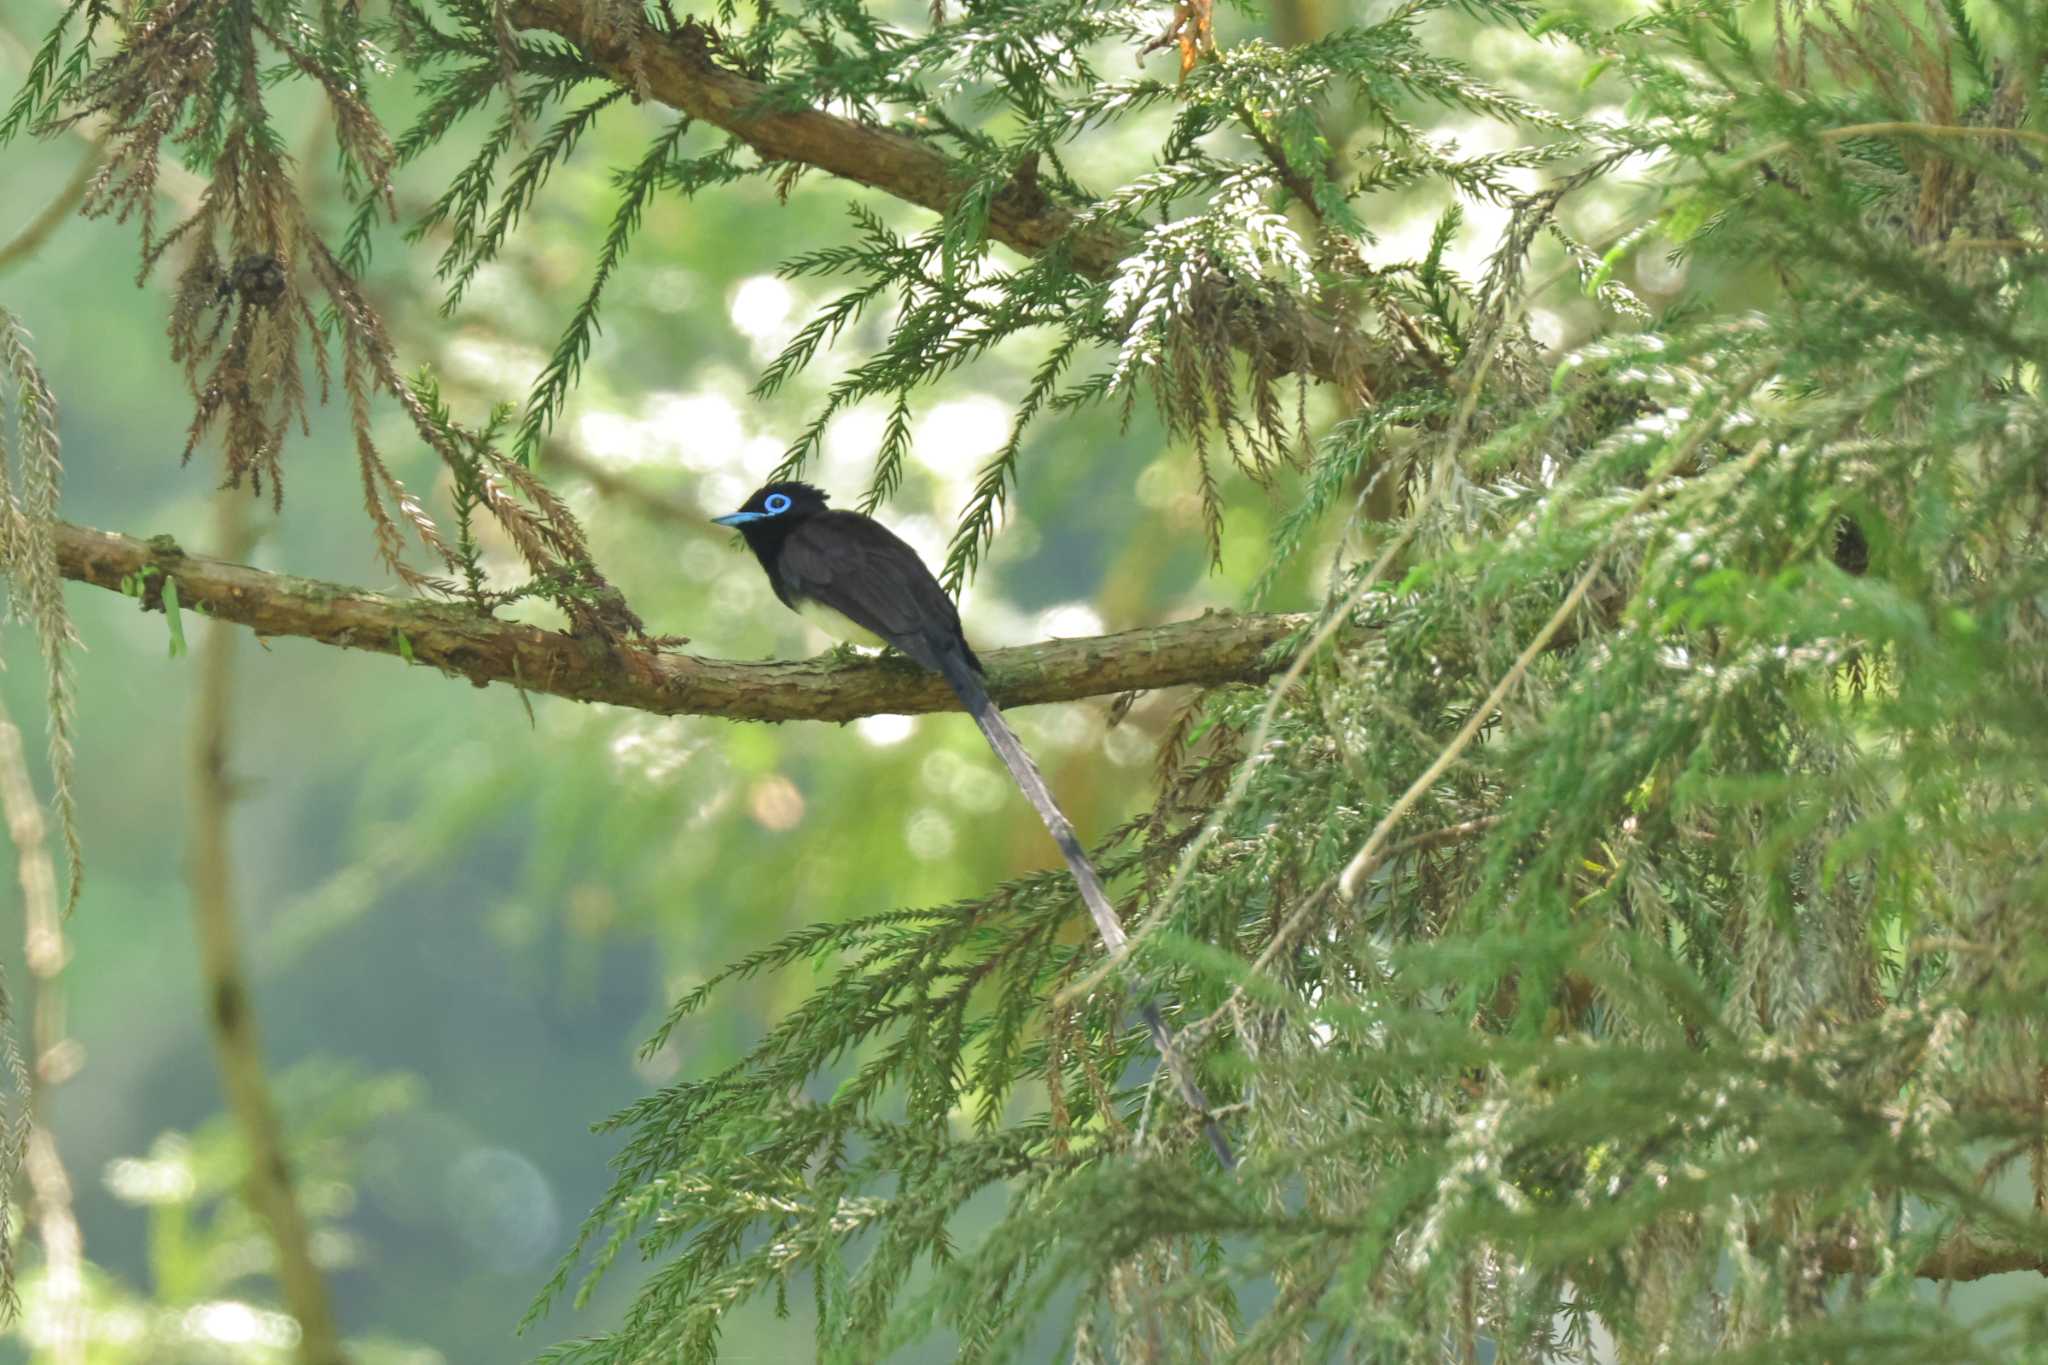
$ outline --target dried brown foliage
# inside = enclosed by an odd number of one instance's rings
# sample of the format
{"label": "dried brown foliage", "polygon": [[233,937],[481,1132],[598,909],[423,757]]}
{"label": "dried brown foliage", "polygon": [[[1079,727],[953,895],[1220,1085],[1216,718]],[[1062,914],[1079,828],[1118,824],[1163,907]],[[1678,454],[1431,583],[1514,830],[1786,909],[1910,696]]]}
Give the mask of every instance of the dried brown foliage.
{"label": "dried brown foliage", "polygon": [[[578,626],[610,637],[638,626],[611,593],[589,562],[589,547],[573,514],[528,471],[493,449],[469,450],[450,421],[421,399],[404,378],[386,325],[312,218],[266,101],[265,66],[278,58],[320,91],[345,171],[358,192],[395,217],[389,181],[397,158],[390,138],[359,92],[369,55],[351,11],[328,8],[318,16],[234,0],[179,0],[130,22],[101,15],[122,29],[119,49],[93,68],[35,124],[44,132],[95,117],[106,121],[106,162],[87,190],[81,212],[140,224],[142,280],[173,254],[178,257],[168,329],[171,358],[181,365],[194,402],[183,454],[188,461],[204,440],[219,438],[226,484],[282,500],[284,449],[293,430],[309,435],[309,408],[341,391],[379,557],[402,581],[416,588],[454,592],[452,579],[413,567],[404,556],[414,541],[446,572],[463,568],[459,550],[393,470],[373,434],[373,402],[380,396],[398,403],[418,435],[458,475],[478,469],[477,503],[501,524],[541,588]],[[197,206],[165,231],[156,222],[157,181],[167,145],[207,174]]]}
{"label": "dried brown foliage", "polygon": [[1203,55],[1214,53],[1216,46],[1213,27],[1213,0],[1182,0],[1176,5],[1170,25],[1156,38],[1139,50],[1141,56],[1170,47],[1177,49],[1182,79],[1192,70]]}
{"label": "dried brown foliage", "polygon": [[4,308],[0,308],[0,574],[8,588],[6,619],[27,622],[35,632],[45,668],[53,801],[66,852],[68,884],[66,912],[75,906],[80,891],[82,867],[72,788],[74,689],[68,650],[76,639],[64,601],[54,532],[63,476],[57,428],[57,405],[32,355],[29,332]]}
{"label": "dried brown foliage", "polygon": [[[56,404],[31,352],[29,334],[7,310],[0,307],[0,580],[8,589],[3,620],[26,623],[35,634],[44,667],[52,805],[64,844],[67,888],[61,912],[74,908],[82,887],[82,860],[73,790],[74,683],[69,653],[75,637],[65,605],[56,539],[56,522],[62,475]],[[54,921],[59,913],[55,874],[44,846],[42,816],[12,720],[0,706],[0,808],[17,855],[19,879],[32,921],[39,914]],[[0,1071],[22,1107],[0,1118],[0,1186],[12,1189],[28,1152],[32,1074],[20,1048],[11,996],[0,978]],[[0,1216],[0,1317],[19,1313],[12,1220]],[[30,964],[38,967],[32,939]]]}

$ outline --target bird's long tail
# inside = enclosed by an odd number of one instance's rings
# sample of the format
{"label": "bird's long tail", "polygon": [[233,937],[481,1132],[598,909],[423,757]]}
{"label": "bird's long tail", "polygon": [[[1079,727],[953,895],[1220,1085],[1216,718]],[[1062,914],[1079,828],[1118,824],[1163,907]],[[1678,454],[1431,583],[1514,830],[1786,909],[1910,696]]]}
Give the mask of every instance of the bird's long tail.
{"label": "bird's long tail", "polygon": [[[978,675],[961,654],[949,650],[942,658],[941,671],[1045,825],[1072,872],[1104,946],[1112,955],[1122,952],[1128,939],[1101,881],[1069,821],[1057,805],[1041,773],[988,694]],[[1141,1014],[1157,1049],[1184,1102],[1200,1116],[1210,1144],[1226,1171],[1235,1168],[1234,1156],[1155,1003],[1145,996],[1140,982]]]}

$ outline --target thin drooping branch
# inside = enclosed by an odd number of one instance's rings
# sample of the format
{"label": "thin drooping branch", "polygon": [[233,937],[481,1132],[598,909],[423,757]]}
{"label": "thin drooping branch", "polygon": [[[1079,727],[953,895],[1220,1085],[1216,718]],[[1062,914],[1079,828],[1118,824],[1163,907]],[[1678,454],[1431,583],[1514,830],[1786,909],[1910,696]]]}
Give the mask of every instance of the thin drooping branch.
{"label": "thin drooping branch", "polygon": [[[217,626],[205,632],[200,647],[192,742],[189,869],[209,1027],[229,1109],[242,1136],[247,1158],[246,1194],[269,1232],[277,1258],[277,1276],[287,1309],[301,1328],[297,1356],[302,1365],[347,1365],[324,1279],[312,1255],[309,1229],[295,1190],[250,999],[235,918],[233,873],[229,834],[235,780],[229,772],[235,632]],[[250,541],[243,496],[230,489],[216,494],[218,540],[226,554],[246,554]]]}
{"label": "thin drooping branch", "polygon": [[0,271],[5,271],[31,258],[58,228],[70,218],[84,198],[88,187],[103,162],[104,152],[102,144],[96,140],[90,144],[70,179],[46,205],[7,242],[0,246]]}
{"label": "thin drooping branch", "polygon": [[[54,529],[64,577],[140,597],[143,607],[163,610],[165,578],[175,578],[177,607],[250,628],[260,637],[293,637],[402,657],[467,679],[478,686],[501,681],[534,692],[664,714],[695,714],[756,721],[817,720],[841,722],[879,713],[914,714],[958,709],[958,701],[942,679],[902,659],[834,658],[756,663],[695,657],[611,644],[481,615],[469,606],[388,596],[358,588],[274,573],[182,551],[166,536],[146,541],[61,522]],[[991,695],[1006,708],[1174,686],[1256,682],[1286,666],[1279,645],[1309,620],[1300,615],[1211,613],[1198,618],[1114,634],[982,651]]]}
{"label": "thin drooping branch", "polygon": [[31,1195],[28,1212],[43,1245],[44,1273],[38,1310],[38,1333],[55,1365],[85,1365],[90,1336],[81,1229],[74,1211],[72,1187],[51,1127],[51,1092],[76,1072],[81,1049],[67,1038],[61,974],[69,955],[55,864],[48,847],[43,809],[29,774],[21,732],[0,704],[0,810],[16,855],[24,918],[24,956],[31,983],[26,1143],[21,1159]]}
{"label": "thin drooping branch", "polygon": [[[923,140],[810,108],[794,108],[773,87],[717,66],[705,30],[692,24],[671,35],[649,25],[638,7],[609,5],[597,0],[513,0],[506,12],[515,26],[552,32],[578,47],[595,67],[616,81],[741,139],[766,162],[813,167],[942,214],[952,208],[975,182],[970,170]],[[1109,280],[1139,243],[1126,229],[1109,223],[1077,227],[1077,214],[1056,202],[1030,178],[1019,178],[992,198],[986,228],[992,239],[1031,257],[1063,245],[1077,273],[1094,280]],[[1382,389],[1384,377],[1364,376],[1361,342],[1324,318],[1294,315],[1236,338],[1272,376],[1302,371],[1351,389]]]}

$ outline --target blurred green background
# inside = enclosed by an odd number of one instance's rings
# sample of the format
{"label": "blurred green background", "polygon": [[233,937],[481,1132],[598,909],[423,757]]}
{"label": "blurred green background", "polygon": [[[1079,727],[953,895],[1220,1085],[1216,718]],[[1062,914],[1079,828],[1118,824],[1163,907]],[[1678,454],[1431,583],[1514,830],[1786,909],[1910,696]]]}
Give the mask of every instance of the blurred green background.
{"label": "blurred green background", "polygon": [[[791,1002],[802,981],[753,982],[648,1060],[635,1055],[673,996],[728,961],[812,920],[972,896],[1055,855],[965,717],[876,718],[843,727],[668,719],[471,686],[391,659],[242,634],[235,669],[236,870],[257,1014],[292,1127],[344,1328],[370,1359],[507,1360],[610,1322],[641,1274],[623,1263],[588,1310],[556,1313],[521,1341],[511,1330],[603,1185],[613,1141],[590,1126],[652,1087],[727,1064]],[[166,621],[117,596],[73,585],[69,598],[80,634],[79,799],[89,875],[64,984],[80,1068],[49,1100],[110,1334],[175,1321],[202,1358],[276,1358],[262,1240],[230,1193],[237,1159],[205,1033],[183,864],[194,660],[169,656]],[[828,643],[777,604],[735,538],[702,520],[738,504],[814,414],[835,372],[883,335],[883,308],[770,402],[748,397],[753,378],[826,293],[773,275],[785,256],[849,236],[849,198],[914,231],[927,216],[813,173],[782,202],[757,184],[657,204],[608,296],[603,334],[558,434],[563,448],[652,496],[604,491],[559,459],[540,469],[586,521],[601,567],[656,632],[688,634],[691,652],[743,658],[813,654]],[[1007,523],[964,604],[970,638],[989,646],[1128,627],[1242,602],[1286,497],[1233,481],[1222,569],[1204,563],[1194,467],[1139,404],[1127,429],[1111,408],[1036,425]],[[0,299],[28,325],[62,412],[68,519],[208,550],[219,472],[209,448],[179,465],[191,400],[165,351],[166,288],[135,284],[134,228],[74,219],[0,276]],[[523,395],[584,287],[613,203],[609,171],[636,158],[666,111],[622,105],[606,116],[453,318],[438,314],[437,244],[385,231],[369,288],[399,337],[403,365],[432,364],[463,421]],[[1023,345],[934,385],[919,412],[911,476],[882,516],[936,563],[978,466],[1002,441],[1037,354]],[[252,501],[259,567],[383,588],[344,426],[332,411],[287,453],[283,513]],[[1142,805],[1159,736],[1185,698],[1150,695],[1112,729],[1107,701],[1021,711],[1014,721],[1083,832],[1097,836]],[[0,242],[60,195],[88,149],[78,136],[5,148]],[[1583,107],[1554,51],[1494,30],[1464,53],[1490,79]],[[862,408],[835,419],[812,477],[848,505],[865,489],[885,412]],[[0,684],[40,766],[41,675],[30,637],[9,632]],[[11,93],[56,8],[43,0],[0,3],[0,84]],[[753,1312],[727,1330],[734,1360],[808,1357],[809,1328]],[[434,462],[387,403],[380,413],[387,457],[444,520],[448,502]],[[328,134],[303,103],[294,134],[305,191],[341,226]],[[1388,259],[1417,255],[1442,201],[1432,192],[1385,200],[1378,228]],[[466,127],[400,183],[406,219],[436,195],[481,128]],[[1101,181],[1141,167],[1153,128],[1096,143]],[[1455,258],[1476,275],[1501,211],[1476,203]],[[1271,605],[1298,609],[1318,588],[1326,554],[1289,567]],[[389,127],[407,123],[411,98],[398,81],[371,93]],[[1498,142],[1499,129],[1446,114],[1442,133]],[[1591,318],[1545,312],[1537,326],[1561,341]],[[1290,6],[1279,22],[1322,26],[1345,18]],[[5,965],[17,992],[26,984],[16,931]],[[27,1358],[21,1331],[0,1340],[0,1359]],[[875,8],[921,22],[924,0]],[[1218,20],[1241,37],[1255,22],[1234,12]],[[1638,284],[1669,297],[1678,276]]]}

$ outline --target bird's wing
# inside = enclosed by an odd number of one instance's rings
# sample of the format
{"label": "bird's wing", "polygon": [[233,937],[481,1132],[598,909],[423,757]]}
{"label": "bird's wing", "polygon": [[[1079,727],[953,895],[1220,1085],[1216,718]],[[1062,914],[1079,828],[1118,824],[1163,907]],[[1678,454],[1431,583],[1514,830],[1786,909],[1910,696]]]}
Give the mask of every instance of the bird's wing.
{"label": "bird's wing", "polygon": [[806,519],[785,540],[777,567],[792,599],[810,599],[840,613],[924,666],[943,671],[942,660],[955,645],[966,651],[956,607],[914,549],[881,524],[855,512],[833,510]]}

